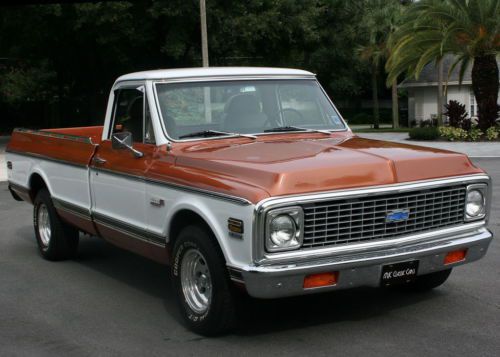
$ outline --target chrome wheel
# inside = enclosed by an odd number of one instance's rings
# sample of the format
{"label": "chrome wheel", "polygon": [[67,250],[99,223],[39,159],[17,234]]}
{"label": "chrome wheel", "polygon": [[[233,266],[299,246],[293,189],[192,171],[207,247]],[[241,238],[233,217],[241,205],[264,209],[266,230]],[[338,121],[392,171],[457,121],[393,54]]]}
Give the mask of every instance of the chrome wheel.
{"label": "chrome wheel", "polygon": [[39,235],[42,243],[44,247],[48,247],[50,242],[51,234],[51,230],[49,214],[48,210],[46,205],[42,203],[38,208],[37,216],[38,228]]}
{"label": "chrome wheel", "polygon": [[181,265],[180,277],[183,292],[186,302],[193,311],[199,314],[205,313],[208,309],[210,305],[212,296],[212,282],[209,269],[206,260],[199,250],[191,248],[184,254]]}

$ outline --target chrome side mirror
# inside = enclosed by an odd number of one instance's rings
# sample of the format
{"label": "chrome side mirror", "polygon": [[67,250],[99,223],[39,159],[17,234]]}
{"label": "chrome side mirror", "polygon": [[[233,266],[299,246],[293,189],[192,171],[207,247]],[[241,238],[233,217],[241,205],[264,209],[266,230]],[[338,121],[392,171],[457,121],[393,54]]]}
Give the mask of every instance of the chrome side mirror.
{"label": "chrome side mirror", "polygon": [[132,145],[133,141],[132,133],[128,132],[120,132],[112,135],[112,148],[117,150],[126,149],[132,152],[135,158],[141,158],[145,155],[143,153],[135,149],[134,149]]}

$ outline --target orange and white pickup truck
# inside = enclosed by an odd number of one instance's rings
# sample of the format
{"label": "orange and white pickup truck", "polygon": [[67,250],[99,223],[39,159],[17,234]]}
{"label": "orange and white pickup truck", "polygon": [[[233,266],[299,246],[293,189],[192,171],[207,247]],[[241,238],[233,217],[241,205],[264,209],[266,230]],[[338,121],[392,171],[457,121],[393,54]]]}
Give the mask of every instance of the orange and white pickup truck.
{"label": "orange and white pickup truck", "polygon": [[15,129],[7,148],[8,184],[14,198],[34,204],[34,231],[42,257],[52,261],[75,257],[81,233],[101,237],[113,244],[170,266],[172,282],[188,327],[206,336],[227,330],[235,320],[237,292],[244,291],[254,298],[274,298],[331,291],[362,286],[403,286],[407,290],[429,290],[444,283],[453,268],[483,258],[493,236],[486,227],[491,195],[490,177],[462,154],[410,145],[364,139],[353,134],[312,73],[301,70],[233,67],[150,71],[123,75],[112,86],[103,126],[40,130]]}

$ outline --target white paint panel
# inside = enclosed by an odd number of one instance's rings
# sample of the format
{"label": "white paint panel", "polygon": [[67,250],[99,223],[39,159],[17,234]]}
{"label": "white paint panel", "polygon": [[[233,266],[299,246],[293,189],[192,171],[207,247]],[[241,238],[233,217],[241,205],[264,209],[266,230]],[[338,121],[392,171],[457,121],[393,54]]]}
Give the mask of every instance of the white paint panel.
{"label": "white paint panel", "polygon": [[[193,211],[203,218],[211,228],[215,235],[226,259],[227,264],[234,266],[241,266],[248,265],[252,260],[252,228],[254,205],[249,205],[243,206],[225,200],[214,198],[204,195],[179,190],[169,187],[157,184],[147,183],[146,194],[147,201],[146,210],[150,232],[166,236],[169,240],[168,233],[171,221],[175,214],[181,210],[185,209]],[[230,217],[240,219],[244,222],[244,233],[242,239],[230,237],[228,233],[227,222]],[[164,200],[164,206],[158,207],[149,204],[151,198]]]}
{"label": "white paint panel", "polygon": [[202,67],[198,68],[190,68],[168,69],[152,70],[127,74],[122,76],[117,79],[117,82],[122,81],[153,79],[173,79],[199,77],[239,76],[274,76],[278,75],[287,76],[313,76],[313,73],[306,71],[297,69],[279,68],[253,67]]}
{"label": "white paint panel", "polygon": [[6,155],[6,160],[13,162],[13,170],[9,170],[8,175],[8,180],[11,182],[24,187],[28,187],[28,183],[29,175],[34,164],[34,158],[29,157],[7,152]]}
{"label": "white paint panel", "polygon": [[47,185],[52,196],[83,208],[90,209],[90,195],[88,183],[88,169],[85,167],[79,167],[37,158],[21,155],[11,153],[7,153],[7,160],[13,161],[13,169],[8,180],[14,183],[29,188],[29,181],[33,173],[38,173],[44,180]]}
{"label": "white paint panel", "polygon": [[141,228],[146,229],[147,225],[144,207],[145,205],[145,185],[143,181],[132,179],[125,176],[121,176],[98,171],[91,169],[90,178],[90,183],[92,188],[93,206],[93,211],[106,216],[126,223]]}

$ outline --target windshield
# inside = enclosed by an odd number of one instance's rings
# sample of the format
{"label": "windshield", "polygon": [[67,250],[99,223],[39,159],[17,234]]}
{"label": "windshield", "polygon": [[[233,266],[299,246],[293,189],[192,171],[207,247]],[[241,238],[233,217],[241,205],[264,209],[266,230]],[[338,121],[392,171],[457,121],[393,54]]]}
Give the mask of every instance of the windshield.
{"label": "windshield", "polygon": [[161,112],[169,137],[176,139],[225,136],[239,134],[260,134],[266,132],[298,132],[308,130],[340,130],[346,129],[339,115],[315,80],[299,79],[295,80],[255,80],[179,83],[157,83],[156,88]]}

